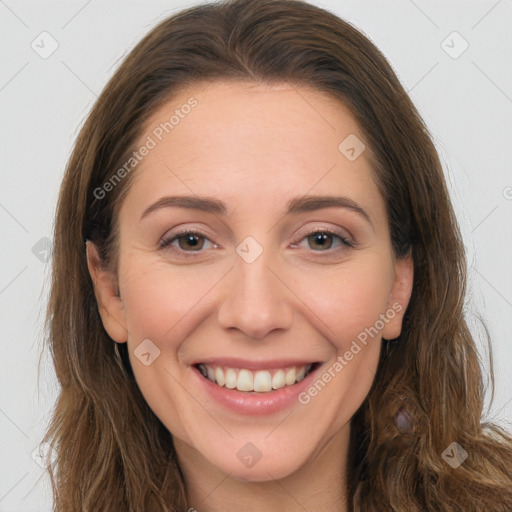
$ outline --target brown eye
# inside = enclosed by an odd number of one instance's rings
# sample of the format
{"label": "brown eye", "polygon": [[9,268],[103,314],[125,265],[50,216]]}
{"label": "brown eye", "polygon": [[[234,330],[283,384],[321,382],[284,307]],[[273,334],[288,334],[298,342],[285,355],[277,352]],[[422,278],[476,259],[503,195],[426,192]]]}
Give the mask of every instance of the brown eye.
{"label": "brown eye", "polygon": [[345,237],[343,233],[337,233],[327,229],[317,229],[307,234],[300,242],[298,245],[300,245],[307,241],[307,249],[311,249],[315,252],[335,252],[338,250],[342,250],[357,246],[356,243]]}
{"label": "brown eye", "polygon": [[192,233],[187,233],[189,234],[181,235],[175,238],[179,240],[179,248],[184,250],[188,250],[192,249],[193,251],[197,250],[201,250],[204,244],[204,238],[200,235]]}
{"label": "brown eye", "polygon": [[204,252],[211,247],[218,247],[210,241],[209,238],[199,232],[190,229],[188,230],[176,233],[171,233],[163,237],[159,243],[160,249],[168,250],[183,256],[193,256]]}
{"label": "brown eye", "polygon": [[309,244],[310,248],[315,248],[315,246],[321,250],[330,249],[332,246],[332,239],[334,235],[330,233],[324,232],[314,232],[307,237],[312,243]]}

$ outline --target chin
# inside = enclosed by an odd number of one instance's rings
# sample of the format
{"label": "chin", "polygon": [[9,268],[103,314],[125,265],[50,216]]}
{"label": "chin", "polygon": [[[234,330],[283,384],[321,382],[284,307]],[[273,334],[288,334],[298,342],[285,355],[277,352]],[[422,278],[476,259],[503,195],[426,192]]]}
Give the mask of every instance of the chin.
{"label": "chin", "polygon": [[286,478],[296,472],[310,459],[313,448],[306,450],[306,446],[302,443],[302,449],[298,452],[296,441],[288,445],[277,438],[272,442],[264,437],[269,434],[265,432],[260,441],[244,441],[234,438],[223,444],[225,448],[221,451],[209,452],[202,452],[204,457],[214,466],[224,473],[237,480],[249,482],[262,482]]}

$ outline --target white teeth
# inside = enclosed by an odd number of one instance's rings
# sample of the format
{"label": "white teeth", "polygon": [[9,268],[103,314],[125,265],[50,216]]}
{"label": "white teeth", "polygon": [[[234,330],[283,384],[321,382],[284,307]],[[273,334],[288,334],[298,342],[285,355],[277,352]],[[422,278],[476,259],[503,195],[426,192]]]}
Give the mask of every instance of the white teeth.
{"label": "white teeth", "polygon": [[283,370],[278,370],[274,375],[272,378],[272,388],[275,389],[279,389],[285,386],[285,374]]}
{"label": "white teeth", "polygon": [[215,379],[210,379],[211,381],[215,380],[220,386],[224,386],[225,382],[225,377],[222,368],[218,367],[215,370]]}
{"label": "white teeth", "polygon": [[290,386],[304,379],[307,374],[310,370],[312,365],[310,364],[297,368],[293,367],[284,369],[279,369],[272,375],[270,371],[264,370],[260,370],[255,372],[245,369],[223,368],[219,366],[212,366],[201,364],[197,366],[202,375],[220,386],[241,391],[252,392],[267,392],[279,389],[285,386]]}
{"label": "white teeth", "polygon": [[258,371],[254,377],[254,384],[253,389],[257,392],[266,392],[272,390],[272,379],[269,371]]}
{"label": "white teeth", "polygon": [[291,385],[295,383],[296,377],[296,373],[295,368],[292,368],[288,370],[285,375],[285,381],[286,385]]}
{"label": "white teeth", "polygon": [[296,374],[296,378],[297,382],[299,382],[305,378],[306,370],[305,366],[304,368],[303,366]]}
{"label": "white teeth", "polygon": [[251,372],[243,369],[239,371],[237,382],[237,389],[241,391],[253,391],[253,376]]}
{"label": "white teeth", "polygon": [[226,370],[225,375],[225,386],[228,388],[233,389],[236,387],[237,383],[237,377],[236,373],[234,369],[230,368]]}

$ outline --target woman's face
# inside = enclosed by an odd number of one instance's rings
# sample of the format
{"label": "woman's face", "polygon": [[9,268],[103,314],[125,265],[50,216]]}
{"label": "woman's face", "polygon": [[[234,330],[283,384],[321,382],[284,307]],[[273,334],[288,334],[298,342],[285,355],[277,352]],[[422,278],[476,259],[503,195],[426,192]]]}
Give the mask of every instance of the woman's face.
{"label": "woman's face", "polygon": [[349,422],[369,392],[377,367],[382,338],[397,338],[412,286],[412,260],[393,260],[384,202],[372,177],[368,147],[355,120],[344,105],[319,92],[303,87],[256,85],[252,83],[216,82],[189,88],[160,109],[149,121],[137,147],[149,147],[133,171],[135,179],[120,209],[118,273],[115,277],[98,268],[94,248],[88,243],[89,264],[104,324],[113,340],[128,343],[131,364],[140,390],[153,411],[173,435],[180,458],[231,474],[234,478],[259,481],[281,478],[322,457],[336,455],[348,444]]}

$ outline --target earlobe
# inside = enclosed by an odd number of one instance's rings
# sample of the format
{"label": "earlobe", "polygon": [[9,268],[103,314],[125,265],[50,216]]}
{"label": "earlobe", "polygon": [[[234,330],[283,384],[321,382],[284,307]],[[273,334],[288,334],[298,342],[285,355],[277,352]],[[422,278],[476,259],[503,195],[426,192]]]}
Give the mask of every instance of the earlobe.
{"label": "earlobe", "polygon": [[408,255],[395,261],[395,276],[391,291],[389,295],[388,306],[386,314],[389,320],[386,324],[382,332],[382,337],[389,340],[397,338],[400,334],[402,329],[402,321],[410,299],[412,292],[414,276],[414,263],[411,251]]}
{"label": "earlobe", "polygon": [[93,282],[94,290],[99,312],[105,329],[110,337],[115,341],[119,343],[123,343],[127,341],[127,331],[124,316],[123,303],[117,291],[117,282],[116,277],[113,273],[102,266],[99,254],[96,245],[90,241],[86,241],[86,254],[89,273]]}

